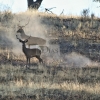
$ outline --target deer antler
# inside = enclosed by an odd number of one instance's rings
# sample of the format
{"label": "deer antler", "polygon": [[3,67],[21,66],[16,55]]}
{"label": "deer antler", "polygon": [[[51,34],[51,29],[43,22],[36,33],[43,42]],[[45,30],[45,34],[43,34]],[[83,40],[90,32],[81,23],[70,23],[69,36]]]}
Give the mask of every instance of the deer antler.
{"label": "deer antler", "polygon": [[21,26],[22,28],[29,24],[30,18],[29,18],[28,22],[23,26]]}
{"label": "deer antler", "polygon": [[[22,28],[29,24],[30,18],[29,18],[28,22],[23,26],[17,25],[19,28]],[[19,20],[19,22],[20,22],[20,21]]]}

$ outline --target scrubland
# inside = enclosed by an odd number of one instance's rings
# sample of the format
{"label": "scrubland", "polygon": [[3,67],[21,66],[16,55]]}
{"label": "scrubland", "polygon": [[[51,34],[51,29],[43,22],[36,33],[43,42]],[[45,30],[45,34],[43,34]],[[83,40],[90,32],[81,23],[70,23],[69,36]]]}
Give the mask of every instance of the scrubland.
{"label": "scrubland", "polygon": [[[85,18],[76,16],[59,16],[30,10],[30,11],[23,12],[15,14],[14,14],[9,11],[0,12],[0,100],[78,100],[76,99],[83,100],[99,100],[100,98],[100,19],[95,17],[93,18],[89,17]],[[22,47],[18,40],[16,38],[16,31],[18,30],[18,26],[24,26],[26,27],[22,27],[27,35],[35,36],[43,38],[47,40],[47,44],[46,44],[50,49],[50,51],[44,50],[42,54],[42,57],[44,61],[44,64],[39,64],[37,59],[33,58],[32,60],[31,58],[31,65],[29,69],[26,69],[25,65],[26,61],[25,57],[22,51]],[[24,24],[28,23],[26,26]]]}

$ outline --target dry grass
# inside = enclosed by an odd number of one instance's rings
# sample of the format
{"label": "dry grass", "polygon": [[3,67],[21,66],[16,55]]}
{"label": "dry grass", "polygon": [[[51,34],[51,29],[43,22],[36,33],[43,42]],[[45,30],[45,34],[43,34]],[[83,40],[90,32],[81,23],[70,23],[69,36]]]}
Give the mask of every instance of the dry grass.
{"label": "dry grass", "polygon": [[[27,11],[22,13],[14,14],[8,11],[0,13],[0,69],[0,100],[36,100],[78,100],[76,99],[83,100],[99,100],[100,98],[100,82],[100,32],[99,34],[100,29],[99,25],[100,23],[99,18],[93,18],[95,19],[87,18],[83,18],[79,16],[57,16],[52,14],[42,13],[36,12],[38,11]],[[15,35],[18,28],[17,25],[24,25],[28,22],[29,18],[30,20],[28,25],[24,27],[25,32],[27,35],[38,36],[46,39],[48,42],[47,44],[51,49],[50,53],[46,52],[47,53],[44,52],[42,56],[45,61],[45,65],[41,65],[34,63],[33,58],[31,61],[31,67],[28,69],[25,68],[25,57],[22,52],[21,46],[17,40]]]}
{"label": "dry grass", "polygon": [[35,66],[31,66],[31,68],[26,70],[27,69],[20,66],[5,65],[1,65],[0,67],[1,71],[0,76],[0,99],[5,99],[10,100],[8,99],[22,100],[26,100],[25,98],[32,100],[41,100],[42,98],[48,100],[46,99],[52,100],[50,99],[57,100],[61,100],[62,97],[62,100],[70,100],[70,98],[74,98],[72,99],[75,100],[78,98],[81,98],[81,100],[86,100],[90,99],[92,100],[99,99],[100,91],[100,87],[99,89],[100,83],[99,85],[100,77],[100,68],[59,68],[61,69],[52,67],[50,68],[49,68],[42,66],[37,67]]}

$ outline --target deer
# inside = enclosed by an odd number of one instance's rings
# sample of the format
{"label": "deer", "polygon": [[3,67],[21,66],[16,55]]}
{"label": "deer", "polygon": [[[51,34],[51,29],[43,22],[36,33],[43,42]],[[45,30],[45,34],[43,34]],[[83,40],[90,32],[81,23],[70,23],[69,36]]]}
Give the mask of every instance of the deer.
{"label": "deer", "polygon": [[[42,45],[46,44],[46,40],[42,38],[38,37],[32,37],[32,35],[27,43],[27,44],[30,48],[30,45]],[[25,33],[22,27],[20,27],[17,31],[17,33],[20,33],[22,39],[27,39],[29,36],[25,34]]]}
{"label": "deer", "polygon": [[25,55],[26,59],[26,68],[28,64],[30,67],[30,60],[32,57],[36,57],[39,61],[41,63],[43,63],[43,61],[40,56],[41,56],[41,49],[36,48],[30,49],[31,48],[26,48],[25,42],[26,43],[27,43],[29,38],[31,37],[26,38],[28,39],[22,40],[21,39],[17,37],[17,34],[16,37],[19,41],[20,42],[22,43],[22,50]]}
{"label": "deer", "polygon": [[[38,45],[43,51],[44,49],[44,48],[48,51],[50,52],[50,50],[48,46],[46,46],[46,40],[42,38],[38,37],[32,37],[32,35],[26,44],[28,45],[29,49],[31,45]],[[18,28],[20,29],[17,30],[17,33],[20,33],[21,39],[24,40],[28,38],[29,36],[30,35],[26,35],[22,27],[24,26],[22,26]],[[16,36],[18,36],[17,34]]]}
{"label": "deer", "polygon": [[[45,47],[46,49],[46,50],[50,52],[50,50],[48,46],[46,46],[46,39],[41,38],[39,37],[35,37],[31,36],[27,43],[26,43],[30,49],[31,44],[33,46],[34,45],[38,45],[43,51],[44,49]],[[28,24],[30,20],[30,18],[27,23],[23,26],[18,25],[17,35],[17,37],[19,32],[20,34],[20,36],[22,40],[24,40],[28,38],[29,36],[30,35],[26,35],[23,28],[24,27],[27,25],[28,25]],[[20,21],[19,20],[19,22],[20,22]]]}

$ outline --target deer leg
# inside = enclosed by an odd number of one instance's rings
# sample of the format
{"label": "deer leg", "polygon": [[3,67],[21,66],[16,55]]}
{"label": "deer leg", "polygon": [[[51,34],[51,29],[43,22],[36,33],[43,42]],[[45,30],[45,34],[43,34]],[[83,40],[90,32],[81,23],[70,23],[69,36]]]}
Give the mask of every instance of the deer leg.
{"label": "deer leg", "polygon": [[28,57],[25,59],[27,59],[26,62],[26,68],[28,64]]}
{"label": "deer leg", "polygon": [[38,62],[43,63],[43,60],[39,57],[41,56],[36,56],[36,58],[40,61]]}
{"label": "deer leg", "polygon": [[30,57],[29,59],[29,68],[30,66]]}
{"label": "deer leg", "polygon": [[[30,58],[27,57],[26,68],[29,68],[30,67]],[[29,64],[29,67],[28,66]]]}

